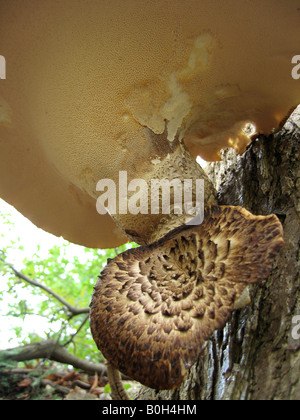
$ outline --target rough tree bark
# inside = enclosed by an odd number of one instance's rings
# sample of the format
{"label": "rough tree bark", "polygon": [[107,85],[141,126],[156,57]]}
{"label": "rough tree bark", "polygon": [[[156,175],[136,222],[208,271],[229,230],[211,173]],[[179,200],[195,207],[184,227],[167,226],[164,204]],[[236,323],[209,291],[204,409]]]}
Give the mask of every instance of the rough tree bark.
{"label": "rough tree bark", "polygon": [[232,149],[225,150],[222,162],[209,165],[208,172],[218,191],[219,204],[241,205],[255,214],[277,214],[283,225],[285,234],[285,246],[274,263],[274,269],[268,280],[258,285],[254,285],[250,291],[251,303],[246,307],[233,313],[232,317],[223,330],[215,332],[198,362],[192,367],[186,380],[179,388],[173,391],[156,391],[142,387],[138,399],[147,399],[214,400],[244,399],[300,399],[300,340],[292,337],[293,317],[300,313],[300,129],[300,107],[298,107],[280,131],[267,137],[261,135],[253,142],[242,156],[237,156]]}

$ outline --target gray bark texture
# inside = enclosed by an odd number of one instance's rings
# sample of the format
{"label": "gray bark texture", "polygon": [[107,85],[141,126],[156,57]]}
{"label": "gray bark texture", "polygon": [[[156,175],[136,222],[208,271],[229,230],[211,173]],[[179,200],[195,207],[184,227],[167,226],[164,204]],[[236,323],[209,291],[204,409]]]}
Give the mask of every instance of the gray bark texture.
{"label": "gray bark texture", "polygon": [[205,351],[190,371],[185,381],[178,389],[171,391],[156,391],[143,387],[140,391],[138,399],[192,400],[300,400],[300,340],[292,334],[296,314],[300,315],[300,131],[300,105],[284,125],[280,131],[267,137],[262,135],[254,140],[243,155],[236,155],[232,148],[223,152],[223,161],[208,165],[207,171],[218,192],[219,205],[241,205],[253,213],[265,215],[275,213],[283,224],[286,244],[275,261],[272,273],[268,279],[250,289],[251,302],[247,307],[235,311],[223,330],[216,331],[208,342]]}

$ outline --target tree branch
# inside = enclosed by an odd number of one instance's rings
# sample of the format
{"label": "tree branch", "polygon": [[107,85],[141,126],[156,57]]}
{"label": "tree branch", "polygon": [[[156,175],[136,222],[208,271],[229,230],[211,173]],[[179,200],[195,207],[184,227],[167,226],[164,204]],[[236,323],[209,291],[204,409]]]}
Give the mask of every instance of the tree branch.
{"label": "tree branch", "polygon": [[78,334],[88,320],[89,319],[89,315],[87,315],[82,322],[79,327],[74,334],[71,335],[69,340],[66,341],[63,345],[64,347],[71,343],[76,335]]}
{"label": "tree branch", "polygon": [[46,340],[34,343],[28,345],[0,351],[0,367],[2,362],[5,362],[9,360],[18,361],[24,361],[36,359],[47,359],[61,363],[71,365],[75,368],[80,369],[91,374],[97,373],[101,375],[107,375],[106,365],[93,363],[79,358],[71,354],[58,344],[56,340]]}
{"label": "tree branch", "polygon": [[[12,270],[16,277],[32,285],[40,288],[60,302],[63,306],[67,308],[71,314],[72,317],[80,314],[89,313],[89,308],[77,308],[72,305],[68,302],[62,297],[48,287],[42,284],[35,280],[30,278],[19,271],[11,264],[6,261],[2,258],[0,258],[0,260],[4,262]],[[4,254],[2,250],[1,252]]]}

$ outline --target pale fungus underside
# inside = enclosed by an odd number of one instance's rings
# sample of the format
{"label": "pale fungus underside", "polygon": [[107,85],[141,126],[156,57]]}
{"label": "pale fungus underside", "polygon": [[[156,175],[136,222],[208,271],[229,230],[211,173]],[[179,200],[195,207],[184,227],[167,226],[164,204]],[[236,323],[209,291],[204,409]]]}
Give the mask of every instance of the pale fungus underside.
{"label": "pale fungus underside", "polygon": [[[259,133],[268,133],[279,124],[291,108],[300,102],[299,91],[291,74],[293,57],[299,53],[299,0],[254,0],[250,1],[230,0],[223,2],[216,0],[153,0],[149,1],[133,0],[66,0],[62,1],[44,0],[0,1],[0,54],[6,58],[6,80],[0,80],[0,196],[42,229],[87,247],[110,248],[126,243],[127,237],[108,214],[100,215],[94,209],[98,195],[95,184],[104,177],[116,181],[120,170],[127,171],[129,180],[133,177],[144,178],[161,158],[165,141],[172,143],[176,136],[183,140],[193,156],[200,155],[207,160],[219,160],[219,150],[229,146],[242,153],[250,140],[242,128],[250,121]],[[167,139],[158,137],[167,129]],[[155,145],[151,133],[157,136]]]}

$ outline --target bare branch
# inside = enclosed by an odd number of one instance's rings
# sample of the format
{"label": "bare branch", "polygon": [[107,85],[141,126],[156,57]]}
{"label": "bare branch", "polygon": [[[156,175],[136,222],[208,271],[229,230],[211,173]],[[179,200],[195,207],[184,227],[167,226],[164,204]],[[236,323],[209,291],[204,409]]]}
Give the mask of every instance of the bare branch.
{"label": "bare branch", "polygon": [[72,342],[74,338],[80,331],[84,325],[88,320],[89,318],[89,313],[84,319],[74,334],[71,335],[69,340],[68,340],[63,344],[63,348],[64,347]]}
{"label": "bare branch", "polygon": [[0,351],[0,363],[9,360],[20,361],[24,361],[36,359],[47,359],[61,363],[71,365],[76,368],[92,374],[96,372],[101,375],[106,375],[107,373],[106,365],[93,363],[79,358],[71,354],[60,345],[58,344],[56,340],[45,340],[20,347]]}
{"label": "bare branch", "polygon": [[[15,275],[15,276],[24,281],[36,287],[38,287],[44,291],[49,294],[57,300],[65,307],[66,307],[71,314],[72,317],[80,314],[89,313],[89,309],[88,307],[84,308],[77,308],[72,305],[68,302],[62,297],[45,285],[42,284],[35,280],[30,278],[19,271],[11,264],[7,262],[4,258],[0,258],[7,266],[8,265]],[[2,250],[1,252],[4,254]]]}

